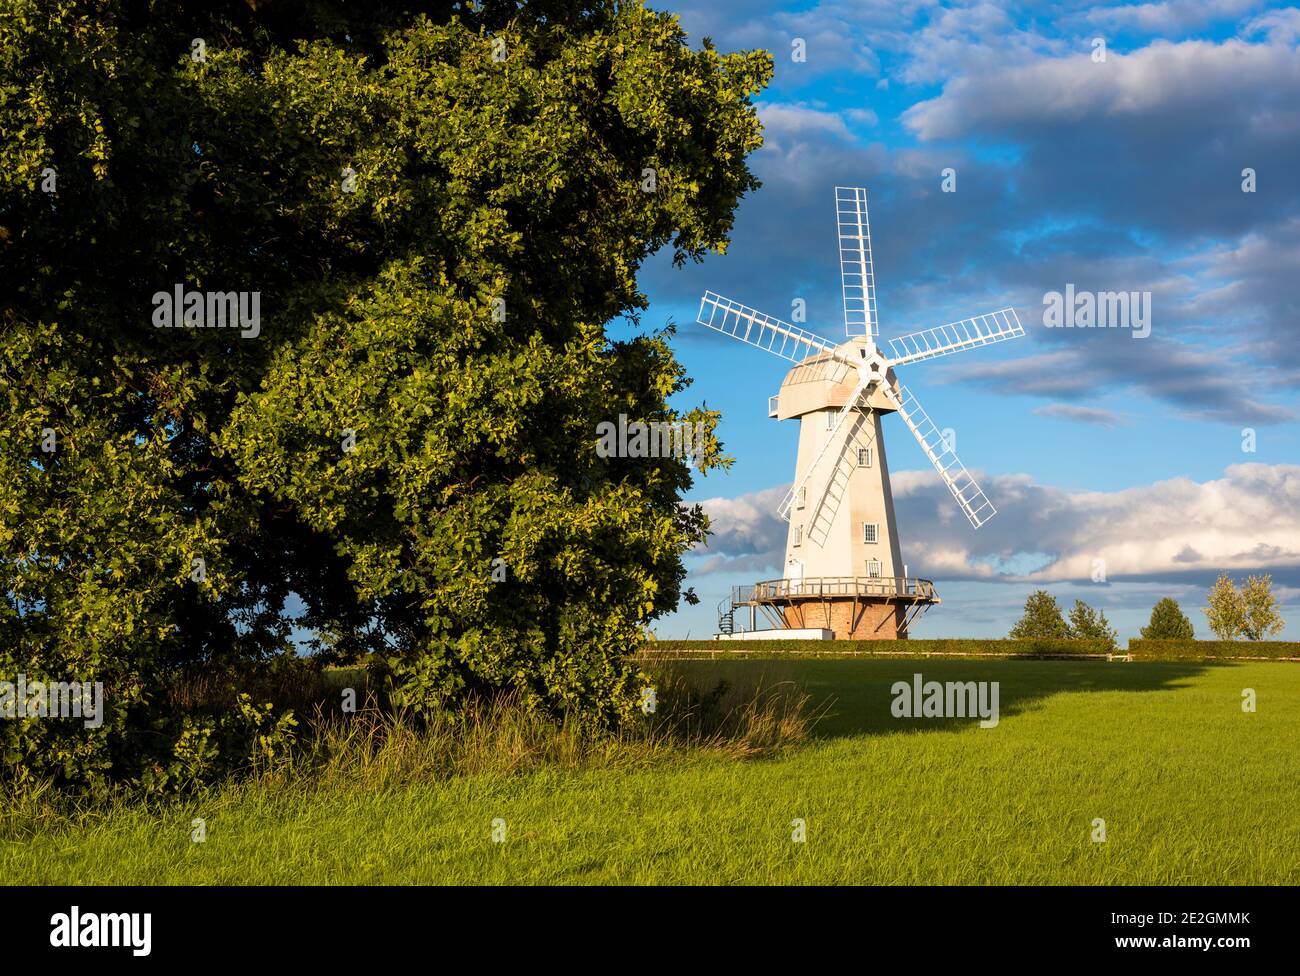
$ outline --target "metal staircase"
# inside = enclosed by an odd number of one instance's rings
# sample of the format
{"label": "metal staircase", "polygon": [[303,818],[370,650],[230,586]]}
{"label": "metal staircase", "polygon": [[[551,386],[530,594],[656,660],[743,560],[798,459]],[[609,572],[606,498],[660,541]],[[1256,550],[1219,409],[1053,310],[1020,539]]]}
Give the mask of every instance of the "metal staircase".
{"label": "metal staircase", "polygon": [[730,635],[734,633],[734,606],[729,598],[725,598],[718,604],[718,632],[722,634]]}

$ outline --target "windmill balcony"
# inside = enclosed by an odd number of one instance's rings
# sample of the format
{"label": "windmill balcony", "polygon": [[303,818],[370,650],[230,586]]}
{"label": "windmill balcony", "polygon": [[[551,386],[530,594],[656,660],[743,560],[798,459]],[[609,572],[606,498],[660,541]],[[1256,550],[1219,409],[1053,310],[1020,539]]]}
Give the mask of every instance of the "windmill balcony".
{"label": "windmill balcony", "polygon": [[779,395],[769,396],[768,403],[768,415],[770,418],[774,418],[778,417],[779,409]]}
{"label": "windmill balcony", "polygon": [[757,630],[759,611],[768,625],[778,630],[817,628],[832,632],[836,639],[906,639],[912,624],[931,606],[941,602],[931,580],[901,577],[817,577],[813,578],[772,580],[732,588],[731,595],[719,608],[719,619],[724,633],[733,634],[739,623],[735,611],[742,607],[749,607],[749,626],[739,630]]}
{"label": "windmill balcony", "polygon": [[749,586],[740,586],[732,588],[732,603],[738,605],[800,599],[818,599],[826,597],[858,597],[897,598],[908,601],[938,601],[933,581],[916,578],[894,577],[819,577],[800,579],[783,579],[760,582]]}

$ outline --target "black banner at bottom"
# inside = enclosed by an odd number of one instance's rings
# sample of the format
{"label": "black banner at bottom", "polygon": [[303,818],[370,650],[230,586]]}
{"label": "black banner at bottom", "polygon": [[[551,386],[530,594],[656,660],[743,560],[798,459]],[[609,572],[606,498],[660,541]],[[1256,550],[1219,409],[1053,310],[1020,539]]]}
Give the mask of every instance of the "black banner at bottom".
{"label": "black banner at bottom", "polygon": [[676,946],[696,956],[764,957],[785,942],[804,951],[841,951],[851,942],[855,958],[987,964],[991,958],[1166,959],[1183,963],[1195,955],[1223,963],[1287,952],[1294,940],[1296,898],[1289,888],[643,888],[597,889],[455,888],[10,888],[0,888],[0,925],[7,963],[42,957],[72,961],[110,960],[129,966],[172,963],[276,962],[373,965],[388,957],[403,961],[427,949],[490,951],[494,964],[514,954],[534,962],[549,953],[610,961],[641,953],[684,962]]}

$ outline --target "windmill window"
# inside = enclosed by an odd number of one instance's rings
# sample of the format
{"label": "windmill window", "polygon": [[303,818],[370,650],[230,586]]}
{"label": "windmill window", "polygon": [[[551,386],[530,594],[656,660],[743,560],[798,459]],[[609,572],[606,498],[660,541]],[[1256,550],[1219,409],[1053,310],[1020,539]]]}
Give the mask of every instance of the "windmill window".
{"label": "windmill window", "polygon": [[867,560],[867,573],[868,577],[877,578],[881,577],[882,569],[881,562],[875,559]]}
{"label": "windmill window", "polygon": [[864,523],[863,542],[873,544],[878,542],[878,523]]}
{"label": "windmill window", "polygon": [[800,510],[805,507],[807,490],[807,487],[800,487],[798,494],[797,506]]}
{"label": "windmill window", "polygon": [[858,458],[857,463],[859,467],[872,467],[872,459],[871,448],[862,448],[858,450]]}
{"label": "windmill window", "polygon": [[827,411],[825,415],[825,429],[829,431],[834,428],[835,411]]}
{"label": "windmill window", "polygon": [[795,526],[793,532],[793,546],[800,546],[802,539],[802,526]]}

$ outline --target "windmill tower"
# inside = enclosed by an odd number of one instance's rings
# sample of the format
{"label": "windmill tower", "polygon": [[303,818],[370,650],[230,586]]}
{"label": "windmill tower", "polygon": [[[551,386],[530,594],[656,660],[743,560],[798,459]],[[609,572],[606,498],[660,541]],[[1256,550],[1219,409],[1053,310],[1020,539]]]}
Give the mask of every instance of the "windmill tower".
{"label": "windmill tower", "polygon": [[887,340],[883,350],[879,345],[866,189],[837,186],[835,192],[846,341],[838,344],[710,292],[703,295],[697,322],[793,362],[777,396],[769,400],[769,417],[800,420],[794,483],[777,510],[789,522],[783,578],[736,588],[720,608],[720,631],[731,634],[737,609],[747,606],[753,631],[758,610],[776,627],[830,630],[837,639],[906,638],[910,624],[939,599],[930,580],[909,578],[901,559],[881,421],[885,414],[898,413],[976,530],[997,511],[957,456],[952,445],[896,375],[895,368],[1025,335],[1015,311],[1010,308]]}

